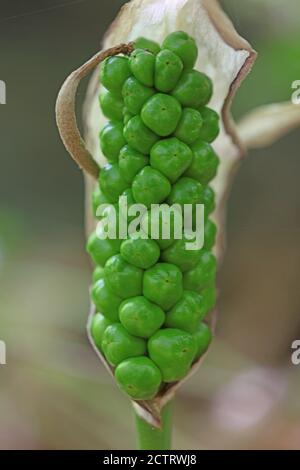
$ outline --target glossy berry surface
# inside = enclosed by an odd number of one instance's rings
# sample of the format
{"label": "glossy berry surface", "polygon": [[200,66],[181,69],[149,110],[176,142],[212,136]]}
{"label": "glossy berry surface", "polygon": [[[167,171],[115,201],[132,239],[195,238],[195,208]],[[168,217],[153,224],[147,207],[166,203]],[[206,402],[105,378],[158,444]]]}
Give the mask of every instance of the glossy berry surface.
{"label": "glossy berry surface", "polygon": [[171,183],[176,182],[178,178],[182,175],[191,164],[193,157],[192,151],[188,146],[178,139],[174,137],[161,140],[152,147],[150,155],[150,162],[152,167],[158,170],[169,179]]}
{"label": "glossy berry surface", "polygon": [[136,400],[149,400],[155,397],[160,387],[162,378],[161,373],[159,369],[149,357],[135,357],[122,361],[115,370],[115,376],[120,389],[132,398]]}
{"label": "glossy berry surface", "polygon": [[160,47],[158,43],[150,39],[142,37],[138,37],[134,42],[134,45],[136,49],[143,49],[151,52],[156,55],[160,50]]}
{"label": "glossy berry surface", "polygon": [[159,368],[162,374],[163,380],[166,382],[173,382],[182,379],[187,373],[196,354],[196,343],[192,335],[182,330],[171,328],[166,328],[157,332],[149,339],[148,346],[149,356]]}
{"label": "glossy berry surface", "polygon": [[188,204],[198,204],[202,203],[203,193],[203,186],[199,182],[192,178],[183,176],[173,186],[170,194],[168,198],[168,204],[174,204],[176,203],[181,205]]}
{"label": "glossy berry surface", "polygon": [[158,53],[156,57],[155,66],[155,88],[160,91],[166,93],[170,92],[174,88],[178,81],[180,77],[183,70],[183,65],[182,61],[178,55],[173,52],[169,50],[165,49]]}
{"label": "glossy berry surface", "polygon": [[106,262],[104,272],[105,280],[109,288],[118,296],[124,299],[140,295],[142,292],[142,287],[143,271],[135,266],[132,265],[126,262],[121,255],[114,255]]}
{"label": "glossy berry surface", "polygon": [[197,140],[191,147],[194,155],[193,160],[185,175],[189,176],[194,178],[203,184],[207,184],[213,179],[216,174],[219,163],[219,159],[210,144],[200,140]]}
{"label": "glossy berry surface", "polygon": [[102,313],[107,319],[113,322],[119,321],[119,307],[122,301],[122,299],[116,295],[109,289],[105,280],[100,278],[94,285],[92,289],[92,298],[95,305],[98,311]]}
{"label": "glossy berry surface", "polygon": [[153,87],[154,85],[155,56],[154,54],[149,51],[142,49],[137,49],[130,55],[129,63],[131,71],[137,80],[142,84],[148,87]]}
{"label": "glossy berry surface", "polygon": [[149,154],[152,147],[160,138],[146,126],[143,122],[140,116],[135,116],[127,122],[124,128],[124,136],[128,144],[134,149],[145,155]]}
{"label": "glossy berry surface", "polygon": [[102,342],[102,349],[106,358],[111,365],[116,366],[124,360],[132,357],[141,356],[146,353],[146,342],[142,338],[138,338],[129,334],[127,330],[119,323],[114,323],[106,328],[103,335]]}
{"label": "glossy berry surface", "polygon": [[117,202],[120,196],[124,190],[128,188],[128,183],[124,179],[122,175],[118,163],[114,163],[112,164],[108,164],[103,167],[100,172],[99,179],[101,189],[106,197],[112,202]]}
{"label": "glossy berry surface", "polygon": [[128,145],[125,145],[121,150],[119,156],[119,165],[122,176],[127,183],[131,184],[133,180],[137,173],[149,163],[149,158],[143,154],[135,150]]}
{"label": "glossy berry surface", "polygon": [[88,240],[86,249],[90,255],[96,265],[97,264],[103,266],[110,257],[120,252],[121,241],[117,239],[111,239],[107,238],[103,239],[99,238],[99,235],[104,236],[103,234],[104,230],[100,226],[100,230],[91,234]]}
{"label": "glossy berry surface", "polygon": [[119,153],[121,149],[126,143],[125,139],[123,135],[123,124],[120,122],[111,122],[107,123],[100,133],[100,137],[101,149],[103,153],[106,157],[109,162],[114,162],[118,160]]}
{"label": "glossy berry surface", "polygon": [[172,32],[169,36],[167,36],[163,42],[163,49],[168,49],[177,54],[181,59],[185,67],[186,68],[190,68],[194,67],[197,59],[198,53],[198,49],[194,39],[192,38],[186,33],[182,31]]}
{"label": "glossy berry surface", "polygon": [[138,267],[143,269],[147,269],[154,265],[158,260],[160,256],[160,250],[158,245],[155,241],[150,238],[146,239],[141,238],[137,236],[131,236],[131,237],[123,241],[120,250],[123,257],[126,261]]}
{"label": "glossy berry surface", "polygon": [[196,70],[188,70],[184,71],[175,88],[172,92],[172,94],[183,106],[197,109],[201,106],[206,105],[209,101],[212,95],[212,83],[210,79],[204,74]]}
{"label": "glossy berry surface", "polygon": [[207,350],[211,342],[212,338],[212,334],[210,329],[204,322],[200,323],[193,335],[194,341],[195,339],[197,350],[196,348],[196,353],[194,359],[195,360],[196,360],[204,354]]}
{"label": "glossy berry surface", "polygon": [[128,332],[135,336],[144,338],[148,338],[154,334],[163,324],[165,320],[165,315],[163,310],[157,305],[151,302],[142,296],[137,296],[124,301],[120,306],[119,313],[119,317],[121,322]]}
{"label": "glossy berry surface", "polygon": [[210,186],[205,186],[203,192],[203,203],[205,206],[205,216],[206,218],[214,211],[215,207],[215,194],[213,190]]}
{"label": "glossy berry surface", "polygon": [[150,166],[146,166],[136,175],[134,179],[132,184],[132,188],[133,194],[135,199],[138,203],[143,204],[148,208],[153,204],[157,204],[165,200],[170,193],[171,187],[169,180],[161,173],[155,169]]}
{"label": "glossy berry surface", "polygon": [[167,312],[166,316],[166,320],[165,324],[167,327],[180,329],[188,332],[189,333],[194,333],[196,330],[200,320],[202,319],[204,312],[202,304],[204,299],[196,292],[185,290],[181,299]]}
{"label": "glossy berry surface", "polygon": [[93,318],[92,320],[91,331],[92,337],[97,347],[101,352],[102,350],[102,342],[104,333],[107,327],[111,325],[113,323],[105,317],[105,316],[100,313],[96,313]]}
{"label": "glossy berry surface", "polygon": [[213,247],[215,243],[217,228],[214,222],[209,219],[205,222],[204,235],[204,248],[207,250],[211,250]]}
{"label": "glossy berry surface", "polygon": [[99,97],[99,101],[101,109],[103,113],[107,118],[111,120],[122,121],[123,119],[123,114],[124,102],[122,98],[118,95],[111,92],[109,90],[103,89]]}
{"label": "glossy berry surface", "polygon": [[182,113],[181,118],[177,127],[174,134],[177,138],[189,145],[193,143],[200,137],[203,120],[201,114],[197,110],[190,108],[184,108]]}
{"label": "glossy berry surface", "polygon": [[145,125],[155,133],[160,136],[167,136],[174,132],[178,124],[181,114],[181,106],[177,100],[168,94],[158,93],[150,98],[145,104],[142,109],[141,114],[142,119]]}
{"label": "glossy berry surface", "polygon": [[[162,204],[157,208],[151,209],[151,212],[147,211],[142,218],[141,223],[141,227],[144,233],[149,237],[155,240],[161,249],[165,249],[170,246],[174,243],[174,232],[175,226],[182,224],[182,213],[178,210],[173,210],[169,213],[169,208],[166,204]],[[151,222],[154,220],[154,223]]]}
{"label": "glossy berry surface", "polygon": [[148,99],[154,94],[154,90],[140,83],[137,79],[133,77],[129,77],[124,84],[122,92],[124,100],[124,104],[129,111],[134,114],[139,114],[143,106]]}
{"label": "glossy berry surface", "polygon": [[100,74],[100,81],[105,88],[114,93],[121,96],[124,83],[131,74],[129,64],[129,60],[127,57],[119,56],[108,57],[101,65]]}
{"label": "glossy berry surface", "polygon": [[182,295],[183,290],[182,283],[182,274],[178,267],[169,263],[157,263],[155,266],[145,271],[143,281],[143,295],[149,300],[155,303],[165,310],[170,308],[179,300]]}
{"label": "glossy berry surface", "polygon": [[181,239],[177,240],[176,239],[172,245],[162,252],[162,256],[161,257],[163,261],[174,264],[180,268],[183,273],[193,268],[198,264],[201,254],[201,249],[190,249],[187,246],[188,240],[184,237]]}
{"label": "glossy berry surface", "polygon": [[183,280],[183,284],[185,289],[187,289],[199,292],[203,289],[210,286],[214,283],[216,274],[216,258],[210,251],[202,250],[199,257],[199,260],[196,266],[184,273]]}
{"label": "glossy berry surface", "polygon": [[203,120],[203,124],[201,128],[199,138],[205,141],[210,143],[214,141],[218,135],[220,130],[219,121],[219,116],[217,112],[208,107],[200,107],[199,110],[201,114]]}

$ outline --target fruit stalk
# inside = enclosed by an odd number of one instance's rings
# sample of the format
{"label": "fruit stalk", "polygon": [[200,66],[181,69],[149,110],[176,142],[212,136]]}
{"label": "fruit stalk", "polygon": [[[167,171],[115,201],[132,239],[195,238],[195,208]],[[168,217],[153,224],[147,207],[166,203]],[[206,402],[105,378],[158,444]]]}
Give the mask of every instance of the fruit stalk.
{"label": "fruit stalk", "polygon": [[135,418],[137,437],[137,446],[139,450],[169,450],[173,447],[171,446],[172,438],[172,412],[173,402],[171,401],[163,407],[161,414],[161,428],[155,427],[141,417],[135,409]]}

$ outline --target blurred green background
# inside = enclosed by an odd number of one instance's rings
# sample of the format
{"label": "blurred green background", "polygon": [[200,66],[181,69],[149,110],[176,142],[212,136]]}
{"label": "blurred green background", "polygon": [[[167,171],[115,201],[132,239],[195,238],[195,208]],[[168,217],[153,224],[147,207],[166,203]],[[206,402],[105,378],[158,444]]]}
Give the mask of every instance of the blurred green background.
{"label": "blurred green background", "polygon": [[[84,188],[81,174],[64,150],[55,125],[54,108],[57,92],[66,75],[98,50],[101,37],[123,3],[117,0],[48,0],[2,1],[0,12],[0,78],[7,84],[7,104],[0,107],[1,170],[0,195],[0,338],[7,344],[7,366],[0,366],[0,449],[125,449],[134,447],[132,412],[127,400],[116,388],[88,345],[85,329],[89,300],[90,265],[84,248],[83,212]],[[174,419],[176,426],[174,444],[177,448],[242,449],[300,449],[300,368],[291,364],[291,342],[300,337],[300,249],[299,129],[291,133],[269,149],[250,152],[236,178],[229,202],[227,234],[228,247],[221,273],[221,288],[217,337],[201,370],[179,391]],[[256,105],[290,99],[292,82],[300,78],[300,5],[298,0],[281,1],[277,0],[222,0],[222,4],[240,33],[250,41],[259,54],[255,67],[238,93],[233,113],[237,119]],[[86,90],[82,86],[79,96],[79,108]]]}

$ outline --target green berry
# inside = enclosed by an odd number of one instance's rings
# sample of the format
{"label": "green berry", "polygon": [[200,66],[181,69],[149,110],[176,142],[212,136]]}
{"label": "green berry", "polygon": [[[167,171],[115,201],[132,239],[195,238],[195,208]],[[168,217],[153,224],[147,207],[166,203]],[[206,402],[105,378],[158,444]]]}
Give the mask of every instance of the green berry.
{"label": "green berry", "polygon": [[112,202],[117,202],[120,196],[124,190],[128,188],[129,184],[125,181],[122,175],[118,163],[114,163],[112,164],[108,164],[103,167],[100,172],[99,179],[101,189],[107,198]]}
{"label": "green berry", "polygon": [[109,57],[103,61],[101,65],[100,76],[100,81],[103,85],[106,88],[113,93],[121,95],[123,86],[126,80],[131,74],[129,66],[129,61],[127,57],[119,56],[112,56],[114,57]]}
{"label": "green berry", "polygon": [[94,285],[92,289],[92,298],[97,310],[101,312],[106,318],[112,322],[119,321],[119,307],[122,301],[122,299],[116,295],[109,289],[105,280],[100,278]]}
{"label": "green berry", "polygon": [[196,354],[195,355],[194,360],[196,360],[206,352],[211,342],[212,338],[212,334],[210,328],[205,324],[207,323],[200,323],[197,329],[193,335],[195,341],[197,346]]}
{"label": "green berry", "polygon": [[216,269],[217,265],[215,256],[208,251],[201,251],[198,264],[190,270],[184,273],[183,278],[183,284],[185,289],[201,292],[204,288],[208,287],[214,283],[216,274]]}
{"label": "green berry", "polygon": [[97,209],[98,211],[99,206],[110,203],[109,199],[104,195],[99,186],[98,185],[94,191],[93,190],[92,197],[92,203],[93,213],[94,217],[95,217],[99,218],[97,214]]}
{"label": "green berry", "polygon": [[121,241],[116,239],[111,239],[107,238],[103,239],[99,238],[100,233],[102,236],[104,232],[103,226],[100,226],[97,232],[93,232],[89,237],[86,248],[88,253],[89,253],[95,264],[103,266],[110,257],[116,254],[120,251]]}
{"label": "green berry", "polygon": [[163,50],[156,55],[155,68],[155,88],[160,91],[166,93],[170,92],[174,88],[178,81],[181,75],[183,69],[183,65],[182,61],[177,54],[169,50]]}
{"label": "green berry", "polygon": [[169,247],[163,251],[161,259],[166,262],[174,264],[180,268],[182,272],[188,271],[196,266],[200,258],[201,253],[201,249],[197,250],[193,249],[187,249],[185,244],[191,242],[184,237],[181,239],[177,240]]}
{"label": "green berry", "polygon": [[125,105],[128,110],[135,115],[135,114],[139,114],[143,106],[148,99],[154,94],[154,90],[140,83],[137,79],[133,77],[129,77],[124,84],[122,93],[123,95]]}
{"label": "green berry", "polygon": [[200,136],[203,121],[201,114],[197,110],[190,108],[184,108],[182,113],[181,118],[174,134],[177,138],[189,145],[195,142]]}
{"label": "green berry", "polygon": [[115,323],[107,327],[103,335],[102,344],[102,349],[106,358],[108,362],[114,366],[116,366],[126,359],[141,356],[145,354],[146,350],[146,342],[142,338],[138,338],[131,335],[128,332],[120,323]]}
{"label": "green berry", "polygon": [[215,177],[219,163],[219,159],[215,152],[210,144],[200,140],[197,140],[191,147],[194,155],[193,160],[185,175],[189,176],[194,178],[203,184],[207,184]]}
{"label": "green berry", "polygon": [[145,239],[141,238],[136,235],[131,235],[131,238],[123,241],[121,247],[121,254],[125,260],[135,266],[143,269],[147,269],[154,265],[158,260],[160,256],[160,250],[158,244],[153,240],[149,238]]}
{"label": "green berry", "polygon": [[96,266],[96,267],[93,272],[92,278],[93,284],[97,282],[99,280],[104,278],[104,268],[101,266]]}
{"label": "green berry", "polygon": [[197,181],[195,179],[184,176],[179,179],[173,186],[170,194],[168,198],[168,202],[170,205],[175,204],[179,204],[182,206],[185,204],[198,204],[202,203],[203,195],[203,186]]}
{"label": "green berry", "polygon": [[201,128],[199,138],[205,141],[210,143],[215,140],[218,135],[220,130],[219,123],[219,115],[213,110],[207,107],[201,107],[199,110],[203,119],[203,124]]}
{"label": "green berry", "polygon": [[106,263],[104,271],[105,279],[109,287],[115,294],[123,299],[136,296],[141,295],[142,291],[142,287],[143,271],[135,266],[132,265],[126,262],[121,255],[112,256]]}
{"label": "green berry", "polygon": [[205,206],[205,217],[207,217],[214,211],[215,207],[215,194],[213,190],[210,186],[205,186],[203,192],[203,203]]}
{"label": "green berry", "polygon": [[118,160],[119,153],[121,149],[126,143],[125,139],[123,135],[123,124],[120,122],[110,122],[106,124],[100,133],[100,139],[101,149],[103,153],[106,157],[109,162],[114,162]]}
{"label": "green berry", "polygon": [[135,150],[128,145],[125,145],[121,150],[119,156],[119,163],[120,171],[125,181],[131,184],[134,178],[138,172],[148,164],[149,164],[149,160],[146,156]]}
{"label": "green berry", "polygon": [[115,371],[115,378],[121,390],[135,400],[151,400],[156,396],[161,384],[161,373],[158,367],[147,357],[133,357],[135,358],[130,358],[123,361],[118,365]]}
{"label": "green berry", "polygon": [[160,48],[159,44],[154,41],[151,40],[143,37],[139,37],[134,41],[134,45],[136,49],[144,49],[149,51],[156,55],[160,50]]}
{"label": "green berry", "polygon": [[156,265],[145,271],[143,281],[143,295],[149,300],[159,305],[163,310],[167,310],[173,306],[180,298],[183,292],[182,281],[182,274],[179,268],[173,264],[165,263],[157,263]]}
{"label": "green berry", "polygon": [[165,38],[162,45],[163,49],[168,49],[172,51],[178,55],[181,59],[186,69],[187,68],[193,68],[196,62],[198,54],[197,46],[194,39],[192,38],[186,33],[182,31],[178,31],[172,33]]}
{"label": "green berry", "polygon": [[210,99],[212,95],[213,87],[212,82],[208,76],[196,70],[187,70],[183,72],[183,73],[172,93],[172,94],[183,106],[197,109],[201,106],[206,105]]}
{"label": "green berry", "polygon": [[214,246],[216,237],[217,229],[215,223],[208,219],[205,223],[204,234],[204,248],[207,250],[211,250]]}
{"label": "green berry", "polygon": [[123,118],[123,113],[124,103],[123,98],[109,91],[110,90],[103,89],[99,97],[100,106],[103,113],[108,119],[113,120],[121,121]]}
{"label": "green berry", "polygon": [[215,307],[217,299],[217,295],[216,288],[213,286],[205,288],[201,291],[201,295],[203,300],[203,306],[204,316],[211,310]]}
{"label": "green berry", "polygon": [[165,200],[171,191],[171,187],[170,183],[166,177],[161,173],[155,169],[150,166],[146,166],[136,175],[133,181],[132,186],[133,195],[135,199],[138,203],[143,204],[148,208],[150,208],[151,204],[157,204]]}
{"label": "green berry", "polygon": [[145,155],[149,154],[152,147],[157,141],[160,138],[148,128],[143,122],[140,116],[135,116],[129,120],[124,129],[124,136],[128,144],[134,149]]}
{"label": "green berry", "polygon": [[167,312],[166,316],[166,320],[165,324],[167,327],[180,329],[188,332],[189,333],[194,333],[196,330],[199,322],[203,317],[206,312],[203,311],[203,299],[201,295],[196,292],[185,290],[181,299]]}
{"label": "green berry", "polygon": [[[170,208],[167,204],[163,204],[155,208],[151,208],[151,211],[147,211],[142,218],[141,225],[142,230],[150,238],[155,240],[161,249],[164,249],[170,246],[174,243],[174,230],[175,224],[183,223],[182,219],[182,215],[180,211],[176,211],[173,207],[171,211]],[[180,227],[180,233],[182,228]]]}
{"label": "green berry", "polygon": [[102,351],[102,342],[104,333],[107,327],[111,325],[113,323],[110,321],[104,316],[100,313],[96,313],[93,317],[91,327],[91,334],[97,348],[101,351]]}
{"label": "green berry", "polygon": [[155,59],[155,55],[152,53],[143,49],[137,49],[130,55],[129,63],[131,71],[137,80],[144,85],[149,87],[153,87],[154,83],[154,75]]}
{"label": "green berry", "polygon": [[150,162],[152,167],[158,170],[169,179],[171,183],[174,183],[185,171],[191,164],[193,157],[191,149],[185,144],[175,137],[172,137],[167,139],[161,140],[152,147],[150,154]]}
{"label": "green berry", "polygon": [[195,356],[196,350],[196,344],[192,335],[182,330],[170,328],[166,328],[158,331],[148,340],[148,347],[149,355],[152,360],[159,368],[162,374],[163,381],[167,383],[177,381],[183,378],[187,373]]}
{"label": "green berry", "polygon": [[142,108],[141,115],[143,121],[146,126],[158,135],[165,137],[173,133],[177,127],[181,114],[181,106],[177,100],[168,94],[157,93],[148,100]]}
{"label": "green berry", "polygon": [[123,122],[125,126],[133,116],[134,118],[134,114],[129,111],[127,107],[124,107],[123,112]]}
{"label": "green berry", "polygon": [[165,315],[162,309],[142,296],[137,296],[124,301],[120,306],[119,313],[120,320],[122,324],[130,334],[144,338],[148,338],[154,334],[163,324],[165,320]]}

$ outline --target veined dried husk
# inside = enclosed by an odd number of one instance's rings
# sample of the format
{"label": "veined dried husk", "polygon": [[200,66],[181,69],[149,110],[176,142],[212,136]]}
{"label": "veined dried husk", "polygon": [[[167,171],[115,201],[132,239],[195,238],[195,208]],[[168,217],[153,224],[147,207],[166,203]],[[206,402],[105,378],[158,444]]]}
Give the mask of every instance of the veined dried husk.
{"label": "veined dried husk", "polygon": [[[160,42],[165,36],[176,30],[184,30],[196,39],[199,50],[199,57],[196,65],[197,69],[206,73],[212,78],[214,85],[214,95],[209,105],[221,115],[221,133],[213,145],[220,158],[218,173],[212,184],[216,194],[216,208],[213,217],[218,227],[218,234],[215,251],[220,262],[224,249],[224,229],[226,202],[235,173],[246,149],[269,145],[293,128],[300,124],[300,112],[296,105],[285,103],[263,107],[250,113],[242,121],[237,128],[230,115],[230,105],[237,89],[250,70],[256,58],[256,54],[247,41],[238,35],[228,17],[224,14],[216,0],[131,0],[122,9],[105,36],[103,44],[104,50],[122,43],[128,43],[141,35]],[[85,132],[85,145],[89,152],[85,167],[88,171],[93,165],[92,156],[100,167],[106,162],[100,150],[98,135],[106,120],[99,109],[98,96],[101,87],[98,78],[98,70],[96,70],[91,80],[86,99],[84,116]],[[71,147],[75,142],[80,150],[77,161],[80,165],[84,143],[80,139],[74,126],[65,126],[61,123],[74,121],[74,101],[78,82],[92,68],[90,64],[98,62],[93,58],[69,77],[69,83],[60,95],[60,103],[57,110],[59,128],[66,127],[61,133],[63,137],[69,137],[68,151],[73,154]],[[166,386],[154,400],[133,402],[137,412],[155,426],[160,426],[160,410],[173,396],[177,388],[194,373],[203,357],[191,369],[187,377],[182,381]],[[88,235],[96,226],[91,210],[91,194],[95,186],[95,180],[85,173],[86,187],[86,227]],[[88,329],[89,338],[96,352],[109,371],[114,372],[96,347],[90,334],[90,325],[94,309],[92,305],[89,318]],[[213,329],[216,320],[215,311],[210,317],[210,323]]]}

